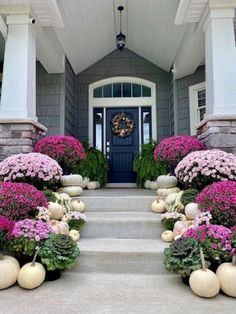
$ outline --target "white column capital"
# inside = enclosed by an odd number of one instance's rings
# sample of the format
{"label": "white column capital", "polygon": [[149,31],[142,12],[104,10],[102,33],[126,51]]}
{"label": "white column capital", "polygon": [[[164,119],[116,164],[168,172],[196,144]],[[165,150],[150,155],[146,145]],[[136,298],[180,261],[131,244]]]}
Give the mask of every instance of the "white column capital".
{"label": "white column capital", "polygon": [[208,6],[210,7],[208,8],[218,8],[220,9],[225,8],[223,9],[230,8],[236,8],[236,0],[209,0]]}

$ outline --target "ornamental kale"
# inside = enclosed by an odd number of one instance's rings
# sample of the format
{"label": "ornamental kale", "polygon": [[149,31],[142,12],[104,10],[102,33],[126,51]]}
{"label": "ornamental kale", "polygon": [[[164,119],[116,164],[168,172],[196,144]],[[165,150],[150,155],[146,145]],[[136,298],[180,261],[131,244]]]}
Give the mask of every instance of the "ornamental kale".
{"label": "ornamental kale", "polygon": [[236,156],[225,152],[220,150],[207,150],[201,151],[192,152],[181,161],[180,161],[175,170],[176,175],[179,180],[187,187],[203,188],[203,187],[216,181],[236,180]]}
{"label": "ornamental kale", "polygon": [[197,196],[196,201],[199,205],[199,209],[204,212],[208,211],[211,213],[212,217],[211,223],[214,224],[222,225],[229,228],[233,227],[236,223],[236,181],[226,181],[222,182],[218,182],[208,186],[204,188],[202,192]]}
{"label": "ornamental kale", "polygon": [[0,214],[11,220],[16,220],[14,221],[20,220],[26,218],[34,218],[38,211],[37,207],[40,206],[47,207],[47,200],[42,192],[38,191],[36,188],[31,185],[24,183],[17,183],[5,182],[0,184]]}
{"label": "ornamental kale", "polygon": [[57,135],[53,136],[49,136],[42,139],[37,142],[34,148],[34,151],[47,155],[54,159],[63,167],[71,167],[76,165],[80,160],[85,158],[86,156],[84,149],[80,141],[72,136],[66,136]]}
{"label": "ornamental kale", "polygon": [[57,162],[51,158],[45,155],[38,153],[30,153],[26,154],[18,154],[11,156],[0,162],[0,181],[22,182],[29,183],[41,188],[45,185],[52,184],[58,182],[62,174],[62,170]]}
{"label": "ornamental kale", "polygon": [[169,163],[170,165],[175,166],[186,156],[190,153],[194,151],[204,150],[205,148],[204,144],[199,140],[195,137],[184,135],[182,136],[174,136],[166,138],[163,139],[157,146],[154,151],[154,159],[164,161]]}
{"label": "ornamental kale", "polygon": [[230,256],[234,254],[234,250],[232,247],[232,234],[231,230],[223,226],[213,225],[209,224],[207,225],[203,225],[196,227],[188,229],[185,235],[188,238],[193,238],[197,240],[203,249],[205,257],[208,261],[215,263],[220,265],[221,263],[229,261],[233,258]]}
{"label": "ornamental kale", "polygon": [[184,277],[190,275],[192,271],[196,270],[201,268],[200,249],[200,245],[196,239],[192,238],[181,238],[171,243],[169,247],[164,249],[164,265],[166,270],[171,272],[175,272],[179,274]]}
{"label": "ornamental kale", "polygon": [[80,252],[76,242],[68,235],[57,234],[53,234],[45,241],[40,250],[39,255],[41,258],[42,263],[46,266],[48,270],[62,269],[70,268],[74,263],[76,258]]}

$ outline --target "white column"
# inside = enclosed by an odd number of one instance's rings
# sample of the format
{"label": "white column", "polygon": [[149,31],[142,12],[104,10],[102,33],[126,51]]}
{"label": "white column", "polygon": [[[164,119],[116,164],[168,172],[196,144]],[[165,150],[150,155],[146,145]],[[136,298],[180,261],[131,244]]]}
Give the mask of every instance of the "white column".
{"label": "white column", "polygon": [[27,13],[26,15],[10,15],[7,17],[8,33],[5,48],[3,75],[2,93],[0,111],[0,117],[8,119],[21,118],[31,118],[37,121],[36,114],[36,38],[33,26],[30,22],[30,17]]}
{"label": "white column", "polygon": [[216,0],[209,0],[209,12],[204,24],[205,38],[205,53],[206,75],[206,88],[207,116],[212,115],[225,115],[236,114],[236,51],[234,29],[233,23],[234,11],[234,7],[236,7],[236,0],[226,0],[222,1]]}

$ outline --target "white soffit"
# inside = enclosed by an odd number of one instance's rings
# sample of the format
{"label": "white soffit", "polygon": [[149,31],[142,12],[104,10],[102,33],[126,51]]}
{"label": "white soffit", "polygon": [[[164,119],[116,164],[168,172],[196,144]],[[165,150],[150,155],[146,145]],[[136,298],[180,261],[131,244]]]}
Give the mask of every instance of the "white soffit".
{"label": "white soffit", "polygon": [[96,0],[57,0],[60,12],[61,12],[65,27],[62,29],[55,29],[58,38],[76,74],[81,72],[114,50],[116,47],[115,37],[119,31],[119,23],[118,19],[119,15],[117,9],[118,5],[124,5],[125,8],[122,15],[122,31],[126,35],[127,41],[126,47],[167,71],[169,71],[185,32],[187,25],[175,26],[174,21],[179,2],[179,0]]}
{"label": "white soffit", "polygon": [[180,25],[184,23],[196,23],[200,21],[201,17],[206,6],[208,2],[208,0],[180,0],[180,1],[175,19],[175,24]]}

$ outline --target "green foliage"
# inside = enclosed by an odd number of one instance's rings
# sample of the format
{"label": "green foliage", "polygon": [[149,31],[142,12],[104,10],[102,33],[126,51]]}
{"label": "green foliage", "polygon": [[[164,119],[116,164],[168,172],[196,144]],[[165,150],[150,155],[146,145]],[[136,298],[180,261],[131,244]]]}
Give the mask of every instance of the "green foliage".
{"label": "green foliage", "polygon": [[47,189],[42,191],[46,198],[47,198],[48,202],[56,202],[57,200],[57,199],[53,191],[54,190]]}
{"label": "green foliage", "polygon": [[171,243],[169,247],[164,250],[164,265],[166,270],[168,271],[177,273],[184,277],[190,275],[192,271],[196,270],[201,268],[200,249],[200,245],[196,239],[192,238],[181,238]]}
{"label": "green foliage", "polygon": [[80,231],[81,227],[85,222],[84,220],[80,219],[72,219],[68,222],[69,228],[69,230],[75,230]]}
{"label": "green foliage", "polygon": [[86,159],[80,161],[80,163],[74,167],[73,166],[72,173],[78,173],[84,177],[88,177],[91,181],[97,181],[100,183],[101,187],[105,186],[107,182],[107,176],[108,166],[107,161],[103,153],[99,150],[93,147],[92,147],[85,143],[84,146],[86,154]]}
{"label": "green foliage", "polygon": [[148,180],[155,181],[159,175],[166,174],[168,173],[167,166],[168,165],[164,162],[160,161],[155,161],[153,157],[154,150],[157,145],[158,144],[154,141],[150,141],[149,143],[141,145],[141,152],[137,153],[134,159],[133,166],[133,170],[137,173],[137,177],[136,182],[138,187],[143,187],[146,180]]}
{"label": "green foliage", "polygon": [[74,263],[76,258],[80,252],[76,242],[68,235],[60,234],[52,234],[44,243],[39,251],[39,255],[42,263],[46,266],[48,270],[62,269],[70,268]]}
{"label": "green foliage", "polygon": [[195,201],[195,199],[199,192],[197,189],[188,189],[184,191],[181,199],[181,203],[185,206],[190,203],[196,202]]}
{"label": "green foliage", "polygon": [[36,240],[27,238],[28,237],[22,237],[18,238],[13,238],[9,241],[7,243],[7,250],[8,250],[13,253],[17,256],[18,255],[33,256],[35,252],[36,248],[39,244]]}
{"label": "green foliage", "polygon": [[175,223],[176,222],[180,220],[180,218],[165,218],[161,220],[161,223],[163,227],[167,230],[169,230],[173,231]]}

